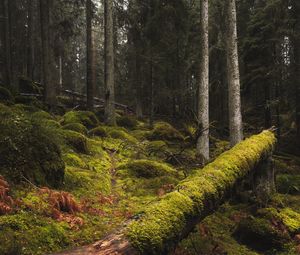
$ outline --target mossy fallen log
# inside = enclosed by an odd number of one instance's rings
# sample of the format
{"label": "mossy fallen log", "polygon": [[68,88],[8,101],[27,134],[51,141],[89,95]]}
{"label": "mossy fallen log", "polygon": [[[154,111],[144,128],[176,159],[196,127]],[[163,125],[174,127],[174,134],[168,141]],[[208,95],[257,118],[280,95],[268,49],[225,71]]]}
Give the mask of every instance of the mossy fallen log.
{"label": "mossy fallen log", "polygon": [[[135,219],[128,222],[124,228],[91,246],[88,248],[93,250],[93,254],[168,254],[176,245],[181,240],[186,237],[196,224],[216,209],[226,198],[226,194],[232,190],[237,182],[247,176],[250,171],[254,171],[261,162],[269,157],[273,150],[276,140],[275,135],[270,131],[263,131],[261,134],[253,136],[240,143],[228,151],[220,155],[216,160],[183,181],[178,185],[176,190],[163,197],[160,201],[149,206]],[[87,254],[86,253],[78,253],[63,253],[66,254]]]}

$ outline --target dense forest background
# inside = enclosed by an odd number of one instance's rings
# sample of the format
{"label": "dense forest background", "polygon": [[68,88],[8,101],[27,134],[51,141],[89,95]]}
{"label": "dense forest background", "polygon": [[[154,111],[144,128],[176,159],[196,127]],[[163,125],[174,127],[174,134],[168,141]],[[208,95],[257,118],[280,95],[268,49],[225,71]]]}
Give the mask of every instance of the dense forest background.
{"label": "dense forest background", "polygon": [[76,254],[99,253],[103,243],[110,249],[129,249],[142,254],[207,255],[300,255],[300,0],[0,0],[0,255],[48,254],[68,250],[60,255]]}
{"label": "dense forest background", "polygon": [[[114,36],[115,87],[116,101],[130,106],[140,118],[143,115],[166,116],[170,118],[194,120],[197,110],[197,77],[199,77],[199,62],[201,50],[200,5],[199,1],[140,1],[114,1],[114,14],[113,18]],[[245,129],[278,126],[278,134],[284,135],[288,132],[299,132],[299,3],[295,1],[270,0],[262,1],[247,1],[239,0],[237,4],[237,18],[242,104],[242,109],[246,124]],[[49,52],[51,68],[51,85],[58,96],[63,89],[86,93],[87,67],[87,47],[86,6],[84,1],[57,0],[50,3],[49,10],[50,33],[49,42]],[[17,90],[20,77],[43,84],[41,28],[40,10],[38,1],[13,0],[15,1],[1,1],[1,16],[9,18],[1,21],[1,32],[5,41],[1,40],[1,80],[4,86]],[[228,113],[225,42],[227,37],[225,1],[212,0],[209,7],[210,77],[210,123],[216,127],[219,133],[226,135],[228,128]],[[95,84],[95,96],[105,98],[104,79],[104,11],[102,1],[93,1],[92,6],[92,38],[90,46],[93,57],[92,71]]]}

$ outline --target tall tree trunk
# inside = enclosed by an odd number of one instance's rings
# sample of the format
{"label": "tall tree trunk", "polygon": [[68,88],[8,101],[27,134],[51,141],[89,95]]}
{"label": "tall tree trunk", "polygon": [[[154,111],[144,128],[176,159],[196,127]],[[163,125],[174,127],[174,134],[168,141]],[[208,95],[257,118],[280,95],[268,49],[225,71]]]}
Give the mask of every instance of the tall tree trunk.
{"label": "tall tree trunk", "polygon": [[3,77],[4,85],[8,87],[11,86],[11,80],[12,76],[11,67],[11,35],[10,30],[11,32],[10,25],[9,4],[9,0],[2,0],[1,3],[0,10],[1,8],[1,14],[0,12],[1,18],[1,22],[2,26],[1,33],[3,46],[2,50],[3,58]]}
{"label": "tall tree trunk", "polygon": [[140,48],[137,48],[135,52],[135,79],[136,97],[136,114],[137,118],[141,118],[143,117],[142,98],[142,90],[141,73],[141,69],[140,52]]}
{"label": "tall tree trunk", "polygon": [[34,0],[30,0],[29,2],[28,0],[28,27],[27,38],[28,42],[27,47],[27,77],[31,79],[32,81],[34,78],[34,3],[35,1]]}
{"label": "tall tree trunk", "polygon": [[295,92],[296,112],[296,116],[295,120],[296,124],[298,141],[298,145],[300,146],[300,4],[298,0],[294,0],[293,3],[293,14],[295,21],[293,40],[294,54],[294,76]]}
{"label": "tall tree trunk", "polygon": [[115,107],[114,102],[115,104],[114,79],[114,44],[113,21],[113,0],[105,0],[104,2],[105,30],[105,84],[106,88],[105,95],[105,120],[106,124],[111,125],[116,125],[115,111]]}
{"label": "tall tree trunk", "polygon": [[238,143],[243,139],[242,117],[241,110],[240,82],[239,67],[238,51],[237,38],[237,25],[236,8],[236,4],[235,0],[227,0],[227,17],[228,21],[227,26],[227,41],[226,45],[227,55],[227,72],[228,86],[229,116],[230,141],[231,147]]}
{"label": "tall tree trunk", "polygon": [[50,31],[50,23],[49,25],[50,15],[49,0],[40,0],[40,7],[41,29],[41,34],[42,48],[43,70],[44,95],[45,99],[45,103],[49,105],[50,107],[55,105],[56,103],[56,89],[54,85],[53,87],[51,76],[51,61],[50,36],[49,37]]}
{"label": "tall tree trunk", "polygon": [[198,124],[199,136],[197,140],[197,153],[203,157],[204,161],[207,161],[209,158],[209,39],[208,14],[208,0],[201,0],[201,17],[200,21],[201,29],[201,50],[200,69],[198,93],[198,112],[197,116],[198,120]]}
{"label": "tall tree trunk", "polygon": [[93,110],[94,106],[94,87],[95,89],[94,80],[94,60],[93,49],[92,28],[92,0],[87,0],[86,3],[86,36],[87,40],[86,44],[87,60],[87,64],[86,62],[87,67],[86,82],[87,82],[86,86],[87,92],[87,109],[89,110]]}

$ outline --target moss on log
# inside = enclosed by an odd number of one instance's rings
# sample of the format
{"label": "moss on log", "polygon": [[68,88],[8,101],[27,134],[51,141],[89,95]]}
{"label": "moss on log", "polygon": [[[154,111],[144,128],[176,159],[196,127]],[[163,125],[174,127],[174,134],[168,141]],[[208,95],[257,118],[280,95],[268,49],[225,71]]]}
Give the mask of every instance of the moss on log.
{"label": "moss on log", "polygon": [[114,254],[118,255],[135,254],[168,254],[176,245],[181,240],[186,237],[196,224],[215,210],[226,198],[226,194],[233,189],[234,185],[241,179],[247,176],[248,173],[255,170],[261,161],[266,160],[272,152],[276,141],[275,135],[270,131],[263,131],[261,134],[253,136],[240,143],[228,151],[220,155],[216,160],[183,181],[178,185],[176,190],[166,195],[159,201],[149,206],[135,219],[128,222],[124,228],[87,248],[60,254],[95,254],[99,255]]}
{"label": "moss on log", "polygon": [[260,161],[271,153],[275,144],[276,139],[273,133],[269,131],[265,131],[260,134],[253,136],[240,143],[228,151],[220,155],[216,160],[197,172],[195,175],[189,177],[178,185],[177,191],[172,192],[162,198],[159,202],[148,207],[139,219],[131,222],[125,231],[125,234],[136,249],[143,254],[166,254],[180,240],[188,234],[197,222],[205,217],[223,201],[227,192],[232,189],[236,182],[247,175]]}

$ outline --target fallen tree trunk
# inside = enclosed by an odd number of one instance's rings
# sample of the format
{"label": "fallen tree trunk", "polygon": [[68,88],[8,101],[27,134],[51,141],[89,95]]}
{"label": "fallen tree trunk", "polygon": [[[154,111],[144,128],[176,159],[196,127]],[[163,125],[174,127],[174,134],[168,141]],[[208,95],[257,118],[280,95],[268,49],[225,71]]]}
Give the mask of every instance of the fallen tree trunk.
{"label": "fallen tree trunk", "polygon": [[168,254],[177,244],[181,240],[187,236],[197,223],[214,211],[226,198],[226,194],[233,190],[236,183],[244,178],[252,171],[265,171],[258,166],[263,162],[269,158],[273,151],[276,140],[274,133],[270,131],[265,131],[260,134],[253,136],[240,143],[228,151],[222,154],[214,161],[183,181],[178,185],[176,190],[166,195],[159,201],[147,207],[143,213],[137,218],[128,222],[121,230],[90,246],[87,246],[85,250],[81,248],[70,252],[62,253],[62,255],[73,254],[117,255],[152,254]]}

